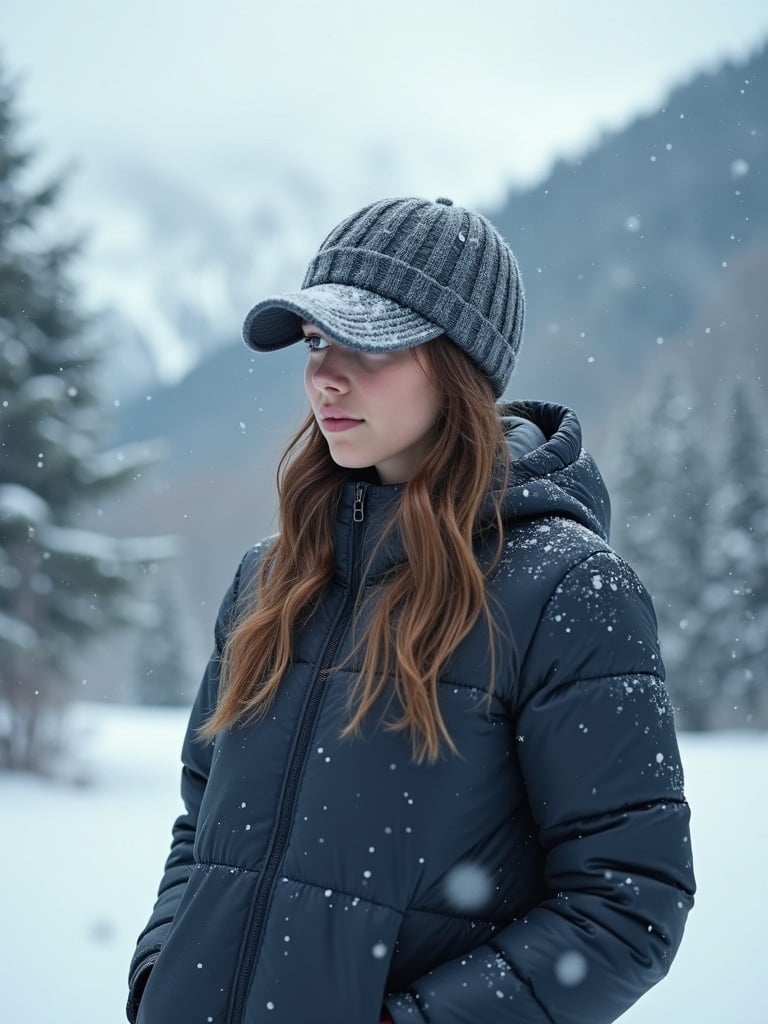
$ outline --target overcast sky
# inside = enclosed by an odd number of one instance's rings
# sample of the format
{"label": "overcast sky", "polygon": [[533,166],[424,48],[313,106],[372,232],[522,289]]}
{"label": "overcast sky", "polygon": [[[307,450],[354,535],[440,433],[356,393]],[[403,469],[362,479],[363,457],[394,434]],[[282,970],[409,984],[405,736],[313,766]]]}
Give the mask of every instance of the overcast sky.
{"label": "overcast sky", "polygon": [[545,173],[555,156],[577,153],[604,129],[620,127],[635,114],[658,107],[667,90],[727,58],[743,59],[768,38],[768,5],[762,0],[672,0],[560,2],[395,0],[367,3],[356,0],[276,0],[272,4],[250,0],[134,0],[128,5],[97,0],[2,0],[0,55],[11,72],[22,75],[21,111],[30,118],[24,139],[40,141],[51,162],[137,159],[157,164],[198,188],[215,190],[224,181],[247,188],[249,172],[264,153],[342,191],[379,161],[391,164],[391,178],[403,191],[430,196],[446,193],[462,204],[493,207],[510,183],[529,183]]}

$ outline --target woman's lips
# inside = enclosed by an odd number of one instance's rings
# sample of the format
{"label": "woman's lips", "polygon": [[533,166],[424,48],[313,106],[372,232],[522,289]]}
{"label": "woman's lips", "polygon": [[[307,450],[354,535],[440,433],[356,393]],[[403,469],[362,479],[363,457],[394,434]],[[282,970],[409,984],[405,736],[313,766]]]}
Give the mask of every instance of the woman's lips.
{"label": "woman's lips", "polygon": [[331,417],[322,420],[323,428],[332,432],[343,431],[360,424],[364,420],[359,420],[347,418],[329,418]]}

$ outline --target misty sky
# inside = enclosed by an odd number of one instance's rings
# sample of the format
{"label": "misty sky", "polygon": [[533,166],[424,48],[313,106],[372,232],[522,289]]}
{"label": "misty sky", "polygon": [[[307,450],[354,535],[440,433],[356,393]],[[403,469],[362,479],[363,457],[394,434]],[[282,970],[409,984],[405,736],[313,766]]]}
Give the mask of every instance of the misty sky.
{"label": "misty sky", "polygon": [[510,182],[531,182],[546,172],[554,156],[577,153],[604,129],[621,127],[633,114],[656,108],[669,88],[729,57],[743,59],[768,38],[768,7],[763,0],[674,0],[559,2],[392,0],[373,2],[286,0],[280,2],[173,0],[112,5],[94,0],[2,0],[0,57],[22,81],[21,110],[31,118],[26,137],[40,143],[51,162],[138,159],[159,163],[196,187],[215,189],[223,180],[247,186],[249,168],[266,154],[342,191],[374,162],[390,163],[391,180],[414,194],[449,194],[459,203],[493,206]]}

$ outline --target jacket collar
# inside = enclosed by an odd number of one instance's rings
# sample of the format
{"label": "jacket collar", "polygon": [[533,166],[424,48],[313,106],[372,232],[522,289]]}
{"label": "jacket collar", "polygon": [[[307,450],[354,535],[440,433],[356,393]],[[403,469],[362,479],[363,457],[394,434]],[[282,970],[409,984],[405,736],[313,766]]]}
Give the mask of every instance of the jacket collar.
{"label": "jacket collar", "polygon": [[[335,521],[335,571],[348,578],[356,563],[360,572],[364,569],[389,518],[394,514],[406,485],[373,483],[367,475],[358,474],[343,485]],[[399,530],[395,529],[377,554],[368,576],[376,577],[386,572],[394,566],[405,560],[406,555]],[[355,507],[362,512],[362,521],[355,521]]]}
{"label": "jacket collar", "polygon": [[[498,404],[499,412],[503,422],[512,461],[510,482],[502,503],[502,514],[506,523],[547,514],[559,514],[578,521],[607,541],[609,531],[610,503],[603,479],[593,459],[581,446],[581,426],[575,413],[566,407],[543,402],[528,402],[521,405]],[[407,484],[380,484],[373,469],[351,471],[349,479],[343,484],[335,521],[335,572],[348,580],[355,567],[362,573],[389,518],[393,515]],[[400,533],[396,528],[377,553],[368,578],[378,578],[406,558]],[[493,504],[490,492],[481,513],[483,521],[491,521]],[[356,503],[359,512],[362,500],[362,521],[355,521]]]}

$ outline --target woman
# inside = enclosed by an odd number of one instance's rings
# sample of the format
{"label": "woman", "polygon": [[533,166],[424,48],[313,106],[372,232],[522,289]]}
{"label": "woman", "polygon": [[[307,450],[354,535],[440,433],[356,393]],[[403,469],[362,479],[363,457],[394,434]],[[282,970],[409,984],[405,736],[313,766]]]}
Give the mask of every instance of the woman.
{"label": "woman", "polygon": [[305,385],[311,410],[277,468],[281,532],[245,553],[218,613],[213,652],[193,708],[182,751],[185,812],[177,821],[157,900],[131,963],[128,1018],[141,1024],[375,1024],[379,1019],[404,1024],[597,1024],[614,1020],[669,970],[695,890],[682,774],[651,600],[636,574],[608,545],[609,501],[600,473],[581,445],[580,423],[568,408],[544,403],[497,404],[513,371],[523,329],[524,294],[516,258],[489,220],[444,198],[372,202],[334,228],[311,261],[301,291],[259,302],[245,319],[244,338],[253,349],[266,352],[301,340],[307,346]]}

